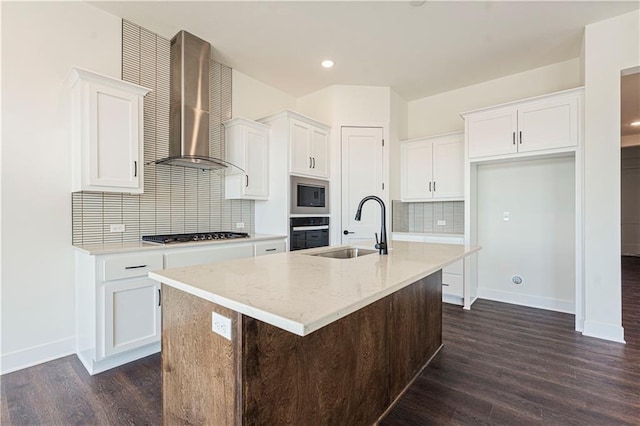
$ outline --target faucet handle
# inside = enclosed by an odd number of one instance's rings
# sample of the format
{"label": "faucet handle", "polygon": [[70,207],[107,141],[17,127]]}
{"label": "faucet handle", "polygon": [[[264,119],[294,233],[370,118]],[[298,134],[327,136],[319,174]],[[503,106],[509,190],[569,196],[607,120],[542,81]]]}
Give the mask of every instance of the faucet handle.
{"label": "faucet handle", "polygon": [[375,247],[376,249],[380,249],[380,245],[378,237],[378,234],[376,233],[374,233],[376,241]]}

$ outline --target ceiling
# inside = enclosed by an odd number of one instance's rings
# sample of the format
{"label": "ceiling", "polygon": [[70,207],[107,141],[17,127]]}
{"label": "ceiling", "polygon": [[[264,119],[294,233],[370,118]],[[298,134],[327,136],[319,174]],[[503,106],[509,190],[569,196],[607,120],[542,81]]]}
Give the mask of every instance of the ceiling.
{"label": "ceiling", "polygon": [[[470,1],[434,1],[420,2],[398,1],[327,1],[323,2],[297,1],[273,2],[221,1],[99,1],[90,3],[108,12],[131,21],[167,38],[184,29],[210,42],[215,59],[245,74],[298,98],[332,84],[388,86],[408,101],[578,57],[580,54],[584,25],[640,8],[640,1],[629,1]],[[325,58],[332,58],[337,65],[327,71],[318,65]]]}

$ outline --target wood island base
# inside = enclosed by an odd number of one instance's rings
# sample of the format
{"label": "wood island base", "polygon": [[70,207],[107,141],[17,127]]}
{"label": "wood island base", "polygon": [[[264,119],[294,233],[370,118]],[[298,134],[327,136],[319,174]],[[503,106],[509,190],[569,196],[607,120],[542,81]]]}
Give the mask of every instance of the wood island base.
{"label": "wood island base", "polygon": [[[442,343],[441,271],[438,271],[312,333],[302,337],[163,284],[162,350],[163,424],[296,425],[326,424],[371,425],[377,422],[439,349]],[[232,339],[228,340],[212,332],[212,311],[232,319]]]}

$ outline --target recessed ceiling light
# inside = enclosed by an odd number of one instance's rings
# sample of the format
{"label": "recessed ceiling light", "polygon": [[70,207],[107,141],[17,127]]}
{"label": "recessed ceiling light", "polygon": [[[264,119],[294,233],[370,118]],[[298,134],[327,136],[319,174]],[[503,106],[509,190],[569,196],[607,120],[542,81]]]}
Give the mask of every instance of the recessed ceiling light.
{"label": "recessed ceiling light", "polygon": [[322,67],[326,68],[330,68],[334,66],[334,62],[332,60],[328,60],[328,59],[321,62]]}
{"label": "recessed ceiling light", "polygon": [[636,120],[638,121],[634,121],[630,123],[628,123],[632,126],[640,126],[640,120]]}

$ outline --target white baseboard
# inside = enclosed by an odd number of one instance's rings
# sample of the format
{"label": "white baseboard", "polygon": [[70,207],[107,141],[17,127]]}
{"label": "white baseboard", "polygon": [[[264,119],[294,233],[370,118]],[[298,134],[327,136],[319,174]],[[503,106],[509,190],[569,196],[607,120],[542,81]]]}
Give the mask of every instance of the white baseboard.
{"label": "white baseboard", "polygon": [[585,320],[584,323],[583,335],[621,343],[626,343],[624,339],[624,330],[622,326],[614,324],[598,322],[596,321]]}
{"label": "white baseboard", "polygon": [[136,360],[153,354],[161,351],[161,342],[159,341],[147,345],[143,347],[130,350],[123,353],[112,355],[105,359],[98,361],[92,359],[93,352],[89,351],[76,353],[78,357],[89,374],[94,375]]}
{"label": "white baseboard", "polygon": [[5,374],[23,369],[75,353],[75,337],[70,337],[64,339],[1,355],[0,360],[0,374]]}
{"label": "white baseboard", "polygon": [[495,290],[483,288],[478,288],[478,298],[491,300],[536,308],[560,312],[566,313],[575,314],[575,304],[573,301],[569,301],[544,297],[520,294],[498,290]]}

